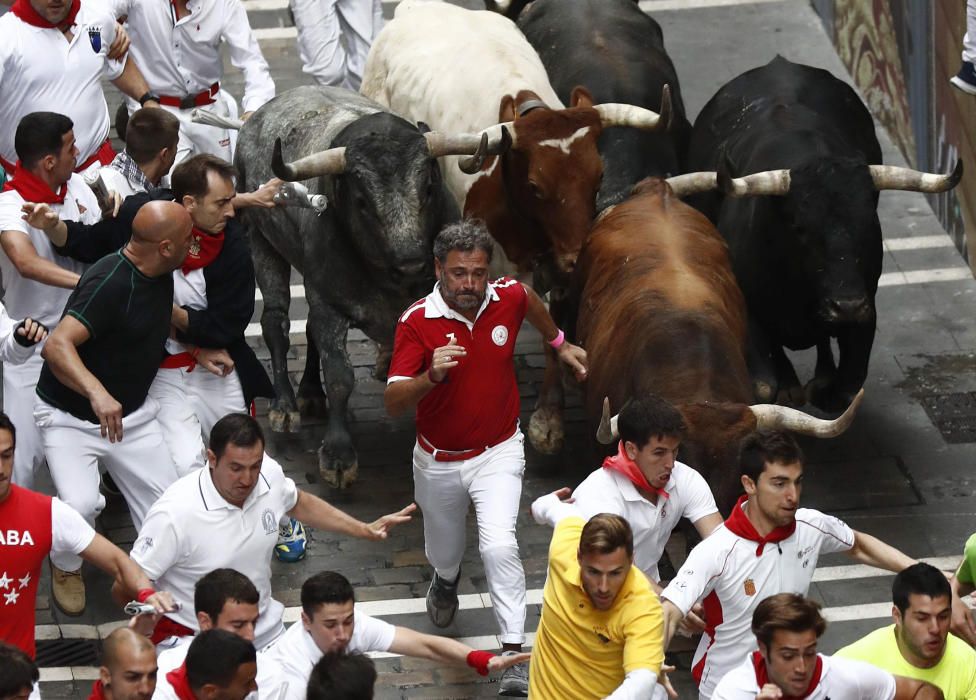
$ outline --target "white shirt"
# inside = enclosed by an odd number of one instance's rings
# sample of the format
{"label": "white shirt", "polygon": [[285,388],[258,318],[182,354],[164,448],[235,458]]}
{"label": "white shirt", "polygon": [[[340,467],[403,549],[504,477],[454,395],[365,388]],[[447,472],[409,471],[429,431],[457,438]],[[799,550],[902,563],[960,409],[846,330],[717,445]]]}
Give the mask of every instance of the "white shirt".
{"label": "white shirt", "polygon": [[23,22],[10,11],[0,18],[0,109],[0,156],[12,164],[17,160],[14,144],[15,130],[22,117],[35,111],[47,111],[65,114],[73,121],[75,139],[80,152],[78,163],[82,163],[95,153],[108,136],[110,125],[108,109],[101,84],[102,78],[115,79],[123,72],[125,61],[108,61],[106,54],[116,34],[116,23],[94,0],[83,0],[72,31],[73,37],[69,44],[59,30],[36,27]]}
{"label": "white shirt", "polygon": [[[891,674],[864,662],[818,654],[822,664],[820,681],[804,700],[893,700],[896,689],[895,677]],[[726,674],[717,685],[711,700],[754,700],[760,689],[751,653],[744,661]]]}
{"label": "white shirt", "polygon": [[752,615],[759,602],[769,596],[785,592],[806,595],[820,554],[849,551],[854,545],[854,532],[841,520],[812,509],[799,509],[796,513],[796,530],[780,543],[768,543],[757,557],[757,542],[737,536],[724,524],[694,548],[676,576],[662,592],[661,597],[670,601],[685,614],[703,597],[708,627],[703,635],[693,660],[693,673],[699,680],[699,690],[702,697],[710,697],[719,679],[741,660],[743,655],[757,648],[751,629]]}
{"label": "white shirt", "polygon": [[52,497],[51,515],[52,523],[52,540],[51,551],[56,552],[79,554],[90,546],[95,537],[96,532],[78,512],[56,497]]}
{"label": "white shirt", "polygon": [[259,591],[259,617],[255,632],[255,647],[259,649],[268,644],[280,633],[284,606],[271,597],[271,556],[278,537],[278,521],[297,504],[298,492],[294,481],[284,475],[281,465],[265,454],[260,476],[254,489],[241,508],[232,505],[220,496],[206,467],[184,476],[169,487],[149,511],[132,549],[131,556],[161,590],[170,591],[183,605],[183,609],[168,616],[191,629],[199,630],[193,608],[195,583],[207,573],[221,567],[233,568],[249,578]]}
{"label": "white shirt", "polygon": [[39,344],[24,347],[15,340],[15,330],[20,321],[9,317],[4,306],[0,303],[0,362],[12,365],[19,365],[27,361],[40,346]]}
{"label": "white shirt", "polygon": [[[220,52],[222,42],[226,42],[232,64],[244,72],[245,92],[242,103],[245,112],[257,109],[275,96],[275,87],[266,62],[251,29],[244,6],[239,0],[188,0],[189,14],[174,24],[173,6],[170,0],[104,0],[115,17],[127,16],[127,27],[131,40],[131,52],[151,89],[159,95],[178,97],[198,94],[223,78],[223,65]],[[134,109],[136,103],[130,99],[130,106]]]}
{"label": "white shirt", "polygon": [[[14,319],[30,317],[41,322],[52,330],[60,319],[71,290],[48,285],[22,277],[8,257],[0,251],[0,273],[5,291],[4,302],[8,312]],[[46,234],[41,230],[28,225],[23,219],[21,210],[24,200],[18,192],[10,190],[0,194],[0,232],[5,236],[26,236],[33,245],[39,256],[53,262],[63,268],[81,274],[87,268],[85,264],[57,254]],[[79,174],[73,174],[67,184],[67,192],[64,203],[51,205],[52,209],[64,220],[78,221],[88,224],[96,223],[102,216],[94,194]]]}
{"label": "white shirt", "polygon": [[[269,648],[259,653],[257,679],[259,698],[265,700],[304,700],[309,677],[315,664],[322,658],[323,654],[300,621],[294,624]],[[357,611],[354,617],[354,629],[345,653],[387,652],[392,645],[395,637],[396,629],[394,625]],[[284,695],[278,695],[286,683],[288,687]]]}
{"label": "white shirt", "polygon": [[112,191],[118,192],[122,200],[134,194],[145,191],[141,186],[137,186],[130,181],[118,170],[107,165],[99,168],[99,172],[107,189],[111,192]]}
{"label": "white shirt", "polygon": [[[184,664],[191,643],[194,637],[180,638],[176,645],[158,653],[157,660],[157,681],[152,700],[180,700],[166,678],[166,674],[178,668]],[[258,700],[259,696],[257,692],[251,692],[244,700]]]}
{"label": "white shirt", "polygon": [[698,472],[682,463],[676,461],[670,477],[664,488],[669,495],[666,499],[660,496],[656,504],[643,497],[631,481],[622,473],[602,468],[590,474],[576,489],[573,494],[577,511],[586,520],[600,513],[606,512],[622,516],[628,521],[633,531],[634,547],[634,563],[651,581],[660,582],[658,564],[672,531],[683,516],[693,523],[703,517],[717,512],[715,501],[708,484]]}

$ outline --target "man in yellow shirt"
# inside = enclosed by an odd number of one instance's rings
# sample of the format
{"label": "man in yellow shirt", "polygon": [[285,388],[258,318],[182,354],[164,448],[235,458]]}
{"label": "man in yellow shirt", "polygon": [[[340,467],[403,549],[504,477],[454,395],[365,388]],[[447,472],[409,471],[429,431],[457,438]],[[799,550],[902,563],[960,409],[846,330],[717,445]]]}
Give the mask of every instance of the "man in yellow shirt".
{"label": "man in yellow shirt", "polygon": [[926,563],[918,563],[897,573],[892,587],[894,624],[875,631],[837,652],[835,656],[866,661],[893,674],[926,681],[941,689],[946,700],[976,700],[976,651],[962,640],[949,634],[951,611],[951,589],[948,581],[941,571]]}
{"label": "man in yellow shirt", "polygon": [[534,501],[532,512],[538,522],[556,527],[550,546],[548,575],[544,590],[542,614],[530,663],[529,696],[535,700],[577,700],[644,698],[663,693],[656,685],[663,658],[663,617],[660,603],[644,574],[633,565],[633,537],[629,523],[619,516],[602,512],[585,522],[564,499],[569,497],[570,489],[565,488]]}

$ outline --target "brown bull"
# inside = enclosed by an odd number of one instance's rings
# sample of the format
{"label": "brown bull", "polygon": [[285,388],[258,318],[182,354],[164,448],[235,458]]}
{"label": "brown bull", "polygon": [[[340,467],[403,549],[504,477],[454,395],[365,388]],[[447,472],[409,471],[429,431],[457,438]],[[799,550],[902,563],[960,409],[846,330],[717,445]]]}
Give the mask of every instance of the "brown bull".
{"label": "brown bull", "polygon": [[735,464],[739,440],[758,426],[786,428],[823,437],[838,434],[851,422],[856,405],[836,421],[821,421],[788,408],[748,405],[753,391],[745,362],[746,332],[745,303],[733,276],[724,239],[703,215],[680,201],[665,180],[649,179],[639,184],[630,198],[605,212],[598,220],[578,259],[581,288],[578,336],[590,356],[586,409],[591,426],[601,422],[601,440],[607,443],[614,433],[608,415],[600,421],[605,397],[618,409],[631,397],[654,392],[678,406],[689,428],[683,447],[683,459],[699,470],[710,484],[723,511],[727,513],[741,490]]}

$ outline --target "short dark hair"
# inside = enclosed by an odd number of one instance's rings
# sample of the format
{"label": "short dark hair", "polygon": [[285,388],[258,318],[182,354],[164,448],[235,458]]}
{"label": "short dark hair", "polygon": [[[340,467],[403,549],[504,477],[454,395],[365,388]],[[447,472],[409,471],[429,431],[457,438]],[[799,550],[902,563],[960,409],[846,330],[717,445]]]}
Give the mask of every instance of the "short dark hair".
{"label": "short dark hair", "polygon": [[951,603],[951,589],[948,579],[939,569],[927,563],[919,562],[904,569],[896,575],[892,584],[892,601],[903,616],[910,605],[910,596],[914,594],[927,596],[933,599],[945,596]]}
{"label": "short dark hair", "polygon": [[136,111],[128,118],[125,139],[125,152],[138,164],[149,163],[163,148],[174,148],[179,139],[180,125],[179,119],[165,109],[144,108]]}
{"label": "short dark hair", "polygon": [[187,652],[185,663],[187,680],[192,689],[199,689],[208,684],[213,684],[219,687],[227,687],[232,681],[241,665],[248,663],[256,663],[256,652],[253,643],[225,630],[213,629],[198,634],[191,643]]}
{"label": "short dark hair", "polygon": [[739,457],[740,473],[749,477],[752,481],[757,482],[767,463],[791,464],[796,463],[804,464],[804,455],[795,438],[788,431],[763,429],[754,431],[743,438],[740,444]]}
{"label": "short dark hair", "polygon": [[629,558],[633,556],[633,537],[632,530],[627,520],[619,515],[607,513],[600,513],[592,517],[584,526],[581,533],[579,544],[579,554],[610,554],[623,546]]}
{"label": "short dark hair", "polygon": [[443,265],[446,261],[448,253],[452,251],[471,252],[480,249],[486,253],[490,264],[493,254],[494,243],[484,223],[476,219],[463,219],[460,221],[449,224],[442,229],[435,238],[433,244],[433,252],[435,256]]}
{"label": "short dark hair", "polygon": [[15,136],[15,151],[23,167],[27,169],[34,167],[38,161],[46,156],[58,154],[62,148],[64,135],[73,129],[73,123],[70,118],[62,114],[51,112],[33,112],[24,116],[17,125]]}
{"label": "short dark hair", "polygon": [[4,412],[0,410],[0,430],[8,430],[11,434],[13,446],[16,446],[16,429],[10,417]]}
{"label": "short dark hair", "polygon": [[769,597],[759,603],[753,614],[752,631],[758,641],[769,649],[776,631],[783,630],[796,633],[814,630],[818,639],[824,632],[827,624],[821,613],[821,606],[817,602],[798,594],[790,593],[781,593]]}
{"label": "short dark hair", "polygon": [[206,613],[215,624],[227,600],[256,605],[259,603],[259,594],[253,582],[245,575],[231,568],[219,568],[209,572],[196,582],[194,596],[195,613]]}
{"label": "short dark hair", "polygon": [[213,172],[225,179],[234,181],[238,176],[238,172],[232,164],[212,154],[198,154],[181,162],[173,171],[171,175],[171,187],[176,202],[182,202],[184,196],[192,196],[196,198],[203,198],[209,190],[208,181],[208,173]]}
{"label": "short dark hair", "polygon": [[5,698],[32,688],[39,679],[39,671],[37,665],[24,651],[8,643],[0,642],[0,698]]}
{"label": "short dark hair", "polygon": [[652,394],[628,401],[621,410],[618,417],[618,431],[620,440],[633,442],[638,448],[642,448],[653,438],[669,437],[682,438],[686,430],[686,425],[680,412],[669,402],[656,395]]}
{"label": "short dark hair", "polygon": [[240,447],[250,447],[260,442],[263,447],[266,443],[263,431],[255,418],[243,413],[231,413],[220,419],[211,429],[209,443],[218,461],[230,444]]}
{"label": "short dark hair", "polygon": [[325,604],[341,604],[355,600],[354,590],[348,579],[341,574],[331,571],[323,571],[312,576],[303,583],[301,590],[301,602],[303,610],[307,616],[311,617],[319,606]]}
{"label": "short dark hair", "polygon": [[306,700],[371,700],[374,696],[374,688],[377,676],[375,666],[370,658],[360,653],[347,654],[342,652],[333,652],[323,656],[312,669],[308,682]]}

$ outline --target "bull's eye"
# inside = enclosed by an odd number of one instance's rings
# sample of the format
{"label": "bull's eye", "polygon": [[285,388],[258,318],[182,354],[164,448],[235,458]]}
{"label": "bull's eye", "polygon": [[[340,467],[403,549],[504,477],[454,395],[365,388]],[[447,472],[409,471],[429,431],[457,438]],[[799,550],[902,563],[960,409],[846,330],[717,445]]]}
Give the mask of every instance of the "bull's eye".
{"label": "bull's eye", "polygon": [[544,194],[541,188],[538,183],[530,179],[528,182],[529,189],[534,197],[537,199],[544,199]]}

